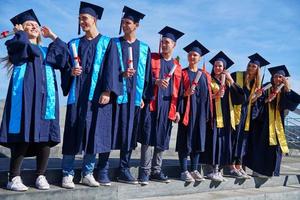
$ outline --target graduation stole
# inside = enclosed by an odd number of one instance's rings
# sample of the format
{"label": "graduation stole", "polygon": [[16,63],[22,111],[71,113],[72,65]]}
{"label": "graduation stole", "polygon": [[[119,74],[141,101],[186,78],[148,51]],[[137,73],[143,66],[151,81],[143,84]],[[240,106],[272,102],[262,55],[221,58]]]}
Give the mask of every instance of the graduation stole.
{"label": "graduation stole", "polygon": [[[20,134],[22,112],[23,96],[23,83],[27,65],[27,63],[25,63],[19,66],[15,65],[13,67],[12,84],[12,88],[11,105],[10,112],[11,114],[9,122],[9,134]],[[54,73],[52,67],[44,63],[41,64],[45,64],[46,84],[46,90],[47,92],[45,113],[43,117],[47,120],[55,119],[55,113],[56,99],[55,86]],[[46,58],[47,48],[45,47],[38,46],[42,53],[43,63]]]}
{"label": "graduation stole", "polygon": [[[91,81],[91,83],[89,95],[89,101],[93,100],[94,93],[97,83],[99,75],[99,74],[103,60],[105,54],[109,43],[110,42],[110,38],[102,35],[99,40],[96,47],[95,60],[94,60],[92,76]],[[67,104],[74,104],[76,101],[76,77],[74,77],[70,90],[68,98]],[[73,63],[73,66],[75,66],[74,59],[79,59],[74,57],[72,49],[72,43],[74,43],[76,47],[77,53],[78,51],[79,43],[81,38],[77,38],[70,41],[69,49],[70,49],[72,59]]]}
{"label": "graduation stole", "polygon": [[[223,116],[221,102],[221,97],[217,97],[215,98],[215,102],[216,118],[217,128],[223,128],[224,126]],[[235,119],[235,115],[233,107],[230,92],[229,95],[229,102],[230,116],[231,126],[235,131],[235,123],[236,125]],[[213,78],[211,83],[212,93],[214,94],[218,92],[220,88],[219,84],[218,84],[214,78]],[[225,89],[226,91],[226,88]]]}
{"label": "graduation stole", "polygon": [[[177,66],[173,75],[173,88],[172,92],[173,92],[171,100],[170,108],[168,116],[169,119],[174,120],[176,119],[176,116],[177,104],[181,79],[181,73],[182,71],[181,66],[177,60],[175,58],[174,60],[174,65],[176,65]],[[156,53],[152,53],[151,56],[152,72],[155,79],[159,79],[161,64],[161,58],[160,54]],[[150,111],[154,111],[158,108],[156,108],[157,104],[158,90],[159,89],[157,85],[155,85],[154,88],[154,100],[151,100],[150,103]]]}
{"label": "graduation stole", "polygon": [[[270,146],[278,145],[277,144],[277,138],[281,149],[283,153],[289,153],[289,151],[286,139],[283,125],[279,109],[280,95],[277,95],[276,100],[276,104],[275,109],[272,105],[271,106],[272,102],[268,102],[269,126],[269,142]],[[271,88],[267,91],[269,97],[271,89]]]}
{"label": "graduation stole", "polygon": [[[184,91],[187,91],[191,86],[189,77],[188,72],[188,70],[184,70],[182,71],[182,75],[183,81]],[[187,102],[184,116],[183,120],[183,124],[186,126],[188,126],[189,121],[190,105],[190,96],[187,96]],[[193,80],[192,85],[198,86],[197,85],[200,83],[195,83]],[[198,74],[198,71],[197,72]],[[202,73],[201,74],[202,76]]]}
{"label": "graduation stole", "polygon": [[[148,45],[140,41],[139,50],[139,59],[137,69],[137,76],[135,100],[135,106],[140,106],[141,104],[143,94],[145,79],[145,74],[146,66],[148,51],[149,48]],[[120,104],[127,103],[128,101],[127,88],[126,78],[123,78],[123,94],[117,97],[117,103]],[[121,43],[119,39],[120,38],[114,38],[115,43],[116,42],[119,55],[120,63],[122,72],[126,71],[125,70],[125,67],[123,61],[122,50]]]}
{"label": "graduation stole", "polygon": [[[249,101],[247,107],[247,115],[244,129],[245,131],[249,131],[250,127],[251,109],[252,102],[252,98],[251,98],[253,95],[255,90],[255,86],[253,85],[251,89],[250,95],[249,97]],[[236,124],[237,126],[240,122],[241,116],[241,111],[242,105],[234,105],[235,119]],[[236,82],[242,89],[244,86],[244,72],[236,72]]]}

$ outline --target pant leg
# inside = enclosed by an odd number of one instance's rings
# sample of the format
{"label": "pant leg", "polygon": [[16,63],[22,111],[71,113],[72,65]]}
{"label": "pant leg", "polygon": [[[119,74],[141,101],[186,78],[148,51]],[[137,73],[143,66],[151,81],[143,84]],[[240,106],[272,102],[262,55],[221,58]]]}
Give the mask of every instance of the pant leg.
{"label": "pant leg", "polygon": [[36,163],[37,166],[35,167],[37,168],[36,173],[37,176],[41,175],[45,175],[46,170],[48,165],[48,163],[50,152],[50,147],[48,143],[39,143],[38,146],[37,150],[38,150],[37,154]]}
{"label": "pant leg", "polygon": [[187,167],[187,160],[188,154],[184,152],[178,152],[179,161],[180,165],[181,172],[184,172],[188,170]]}
{"label": "pant leg", "polygon": [[94,154],[85,154],[83,159],[82,168],[82,173],[81,171],[82,176],[85,176],[89,174],[93,174],[94,169],[95,167],[96,159],[96,155]]}
{"label": "pant leg", "polygon": [[21,144],[16,144],[15,146],[11,148],[11,152],[10,167],[10,171],[9,180],[11,181],[14,177],[19,176],[20,176],[21,166],[25,156],[28,149],[29,145],[28,143],[19,143]]}
{"label": "pant leg", "polygon": [[140,168],[139,170],[141,174],[142,171],[148,175],[150,175],[151,165],[153,150],[152,152],[153,147],[146,145],[142,145],[141,148],[141,153],[140,164]]}
{"label": "pant leg", "polygon": [[106,152],[108,153],[99,153],[98,165],[97,165],[99,172],[107,172],[109,169],[109,158],[110,152]]}
{"label": "pant leg", "polygon": [[199,170],[198,169],[199,163],[200,153],[197,153],[193,152],[190,154],[191,164],[191,171]]}
{"label": "pant leg", "polygon": [[125,168],[129,169],[130,167],[130,162],[132,151],[133,150],[126,151],[128,150],[120,150],[120,169],[127,169]]}
{"label": "pant leg", "polygon": [[63,155],[62,166],[62,170],[63,176],[67,176],[69,175],[73,176],[75,175],[74,168],[75,155]]}
{"label": "pant leg", "polygon": [[160,173],[161,171],[162,164],[162,160],[163,150],[157,149],[155,146],[152,160],[152,173]]}

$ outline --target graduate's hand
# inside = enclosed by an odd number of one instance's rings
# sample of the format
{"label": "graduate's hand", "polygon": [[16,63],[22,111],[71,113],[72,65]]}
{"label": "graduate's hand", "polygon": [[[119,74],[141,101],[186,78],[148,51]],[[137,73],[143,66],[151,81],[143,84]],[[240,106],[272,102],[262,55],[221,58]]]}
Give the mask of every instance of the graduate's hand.
{"label": "graduate's hand", "polygon": [[53,33],[51,29],[49,27],[45,26],[44,25],[41,29],[42,36],[45,38],[50,38],[54,41],[57,37],[57,35]]}
{"label": "graduate's hand", "polygon": [[175,118],[174,122],[177,123],[180,121],[180,116],[179,112],[176,112]]}
{"label": "graduate's hand", "polygon": [[230,73],[228,72],[230,71],[224,70],[223,72],[225,75],[226,79],[226,81],[227,79],[231,86],[234,82],[233,78],[232,78]]}
{"label": "graduate's hand", "polygon": [[143,109],[145,105],[143,100],[141,100],[141,103],[140,108]]}
{"label": "graduate's hand", "polygon": [[13,29],[14,32],[20,31],[24,31],[23,26],[20,24],[16,24],[14,28]]}
{"label": "graduate's hand", "polygon": [[128,68],[127,71],[123,72],[123,77],[126,78],[130,78],[135,74],[136,70],[133,68]]}
{"label": "graduate's hand", "polygon": [[155,82],[156,85],[161,88],[166,89],[168,87],[169,83],[170,82],[165,79],[157,79]]}
{"label": "graduate's hand", "polygon": [[103,91],[99,99],[99,104],[100,104],[104,105],[109,103],[110,99],[110,92],[109,91],[105,91],[104,93]]}
{"label": "graduate's hand", "polygon": [[217,97],[215,98],[222,98],[224,96],[225,92],[224,88],[222,87],[221,87],[218,92],[217,92],[215,96]]}
{"label": "graduate's hand", "polygon": [[72,76],[77,76],[81,75],[82,71],[82,67],[81,66],[79,67],[74,67],[72,70],[72,74],[71,72]]}
{"label": "graduate's hand", "polygon": [[185,91],[184,96],[190,96],[194,94],[195,92],[196,91],[191,88],[189,88],[189,89]]}
{"label": "graduate's hand", "polygon": [[262,90],[262,89],[257,88],[255,92],[256,98],[260,98],[258,97],[262,96],[263,91]]}
{"label": "graduate's hand", "polygon": [[290,92],[290,85],[288,80],[289,79],[285,77],[284,79],[283,77],[284,88],[285,92]]}

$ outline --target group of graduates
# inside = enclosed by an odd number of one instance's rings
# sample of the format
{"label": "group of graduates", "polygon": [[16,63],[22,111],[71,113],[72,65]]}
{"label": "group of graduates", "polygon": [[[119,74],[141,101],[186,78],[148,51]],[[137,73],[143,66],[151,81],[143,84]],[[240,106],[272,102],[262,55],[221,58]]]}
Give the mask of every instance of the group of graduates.
{"label": "group of graduates", "polygon": [[[84,152],[81,175],[81,183],[93,187],[112,184],[108,175],[110,150],[120,150],[120,158],[118,182],[147,185],[150,180],[168,183],[169,179],[162,171],[163,152],[169,149],[169,145],[173,123],[178,123],[176,149],[178,153],[181,170],[181,180],[189,182],[205,180],[198,170],[200,163],[206,164],[208,168],[207,178],[221,182],[226,180],[221,173],[221,168],[227,167],[229,176],[245,179],[251,178],[244,170],[245,165],[258,174],[268,176],[279,175],[280,164],[282,155],[289,152],[284,131],[284,110],[294,110],[300,102],[300,96],[290,89],[288,82],[289,73],[285,65],[269,68],[272,77],[269,83],[261,86],[260,68],[270,63],[257,53],[251,55],[245,71],[230,74],[228,70],[234,63],[222,50],[209,61],[213,66],[211,74],[207,72],[205,67],[199,69],[199,63],[202,57],[209,52],[197,39],[183,49],[187,52],[188,62],[187,68],[182,69],[178,59],[174,59],[172,54],[177,40],[185,34],[167,26],[160,31],[161,36],[159,53],[151,53],[148,45],[137,39],[136,32],[140,21],[145,15],[125,5],[120,28],[125,33],[122,37],[110,38],[100,34],[95,22],[101,19],[104,8],[96,5],[81,1],[79,12],[79,27],[86,35],[66,43],[59,38],[46,25],[40,28],[41,24],[32,9],[19,14],[11,19],[14,26],[14,37],[6,41],[8,55],[5,65],[11,73],[10,81],[0,131],[0,144],[11,149],[10,169],[7,188],[16,191],[25,191],[29,188],[22,183],[20,175],[21,164],[25,156],[36,156],[36,188],[45,190],[50,188],[45,176],[49,156],[50,148],[60,143],[58,88],[55,70],[59,70],[61,75],[61,87],[64,95],[68,97],[62,152],[62,187],[71,189],[75,187],[73,180],[75,155]],[[137,147],[137,142],[141,143],[141,153],[138,180],[130,172],[131,153]],[[41,36],[54,40],[48,47],[40,46]],[[98,175],[96,180],[93,175],[98,153]],[[192,162],[188,170],[188,156]]]}

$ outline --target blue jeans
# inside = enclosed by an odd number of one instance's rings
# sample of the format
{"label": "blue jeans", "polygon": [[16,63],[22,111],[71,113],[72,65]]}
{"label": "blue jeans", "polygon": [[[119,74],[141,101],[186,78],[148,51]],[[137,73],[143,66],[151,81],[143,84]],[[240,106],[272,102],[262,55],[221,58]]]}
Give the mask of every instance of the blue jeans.
{"label": "blue jeans", "polygon": [[[95,165],[96,159],[96,155],[94,154],[85,154],[83,160],[82,166],[82,170],[81,175],[84,176],[88,175],[89,174],[93,174],[93,172]],[[74,168],[75,155],[63,155],[62,166],[62,168],[63,176],[67,176],[70,175],[74,176],[75,175]]]}

